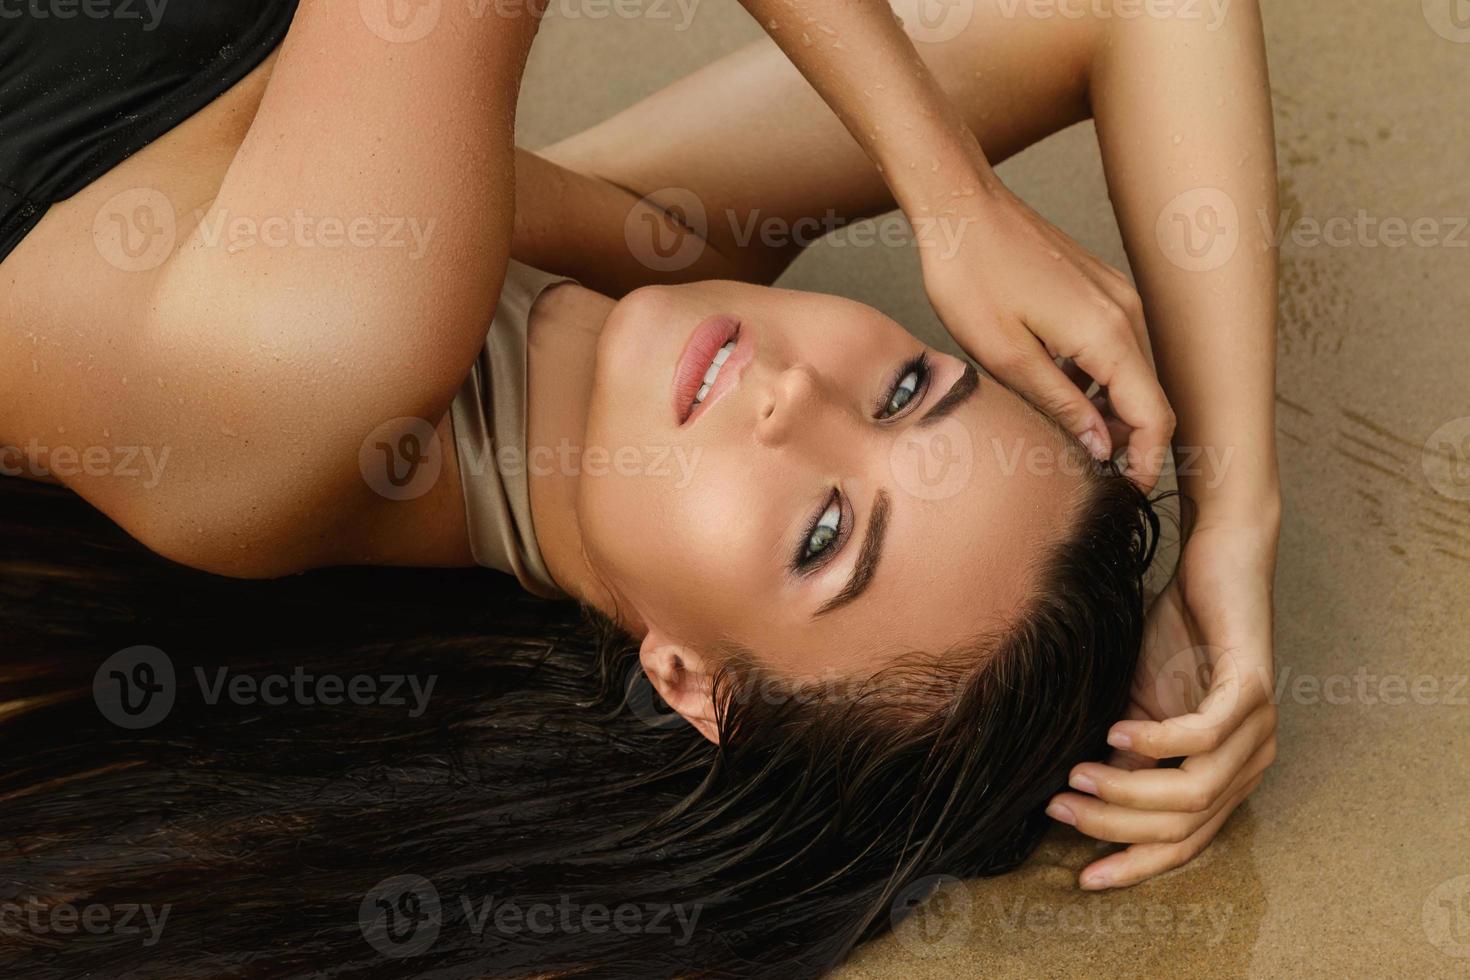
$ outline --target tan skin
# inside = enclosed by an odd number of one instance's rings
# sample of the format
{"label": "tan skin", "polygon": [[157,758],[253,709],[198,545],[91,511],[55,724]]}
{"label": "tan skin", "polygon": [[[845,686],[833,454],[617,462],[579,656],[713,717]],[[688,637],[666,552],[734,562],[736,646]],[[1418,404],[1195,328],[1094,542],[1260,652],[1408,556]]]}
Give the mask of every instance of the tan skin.
{"label": "tan skin", "polygon": [[[439,234],[475,254],[486,275],[447,277],[369,252],[291,256],[264,250],[228,257],[186,241],[193,210],[227,198],[234,213],[274,214],[268,174],[306,173],[292,193],[322,213],[362,213],[334,176],[372,154],[375,131],[312,143],[309,107],[332,71],[369,73],[342,50],[326,68],[274,57],[210,106],[52,211],[0,268],[0,445],[91,441],[172,447],[167,480],[146,493],[115,478],[78,475],[65,482],[159,552],[223,574],[266,575],[337,563],[468,565],[463,506],[445,422],[439,423],[450,466],[427,496],[388,503],[361,486],[355,450],[376,421],[401,414],[439,419],[478,343],[455,323],[477,323],[507,252],[626,297],[623,302],[571,285],[545,293],[531,320],[531,444],[646,445],[651,426],[706,450],[688,489],[551,472],[531,481],[536,528],[553,575],[569,592],[618,611],[645,640],[645,666],[671,704],[707,731],[706,683],[722,633],[784,652],[790,672],[864,672],[904,649],[941,649],[1007,617],[1025,595],[1024,565],[1064,524],[1072,486],[1066,474],[999,479],[981,469],[961,493],[935,502],[901,492],[890,446],[918,421],[879,422],[868,413],[898,362],[921,347],[898,326],[859,304],[724,282],[630,292],[664,277],[629,261],[622,223],[639,195],[668,185],[695,189],[710,208],[781,215],[880,213],[895,200],[868,156],[771,42],[751,46],[582,135],[535,156],[509,148],[503,91],[514,91],[531,30],[512,45],[462,39],[476,68],[466,104],[432,121],[457,146],[411,162],[430,169],[514,168],[516,186],[458,198],[451,210],[403,191],[391,213],[439,216]],[[1201,177],[1230,193],[1244,214],[1274,206],[1268,110],[1254,9],[1239,4],[1225,30],[1207,35],[1181,23],[1012,19],[982,3],[965,33],[918,50],[992,163],[1095,110],[1119,221],[1149,309],[1151,337],[1186,445],[1236,446],[1239,463],[1218,486],[1183,480],[1201,512],[1177,582],[1153,611],[1133,719],[1115,726],[1136,751],[1076,771],[1095,785],[1057,798],[1080,831],[1133,845],[1088,867],[1083,886],[1124,885],[1189,860],[1253,787],[1274,751],[1274,712],[1258,679],[1270,667],[1270,581],[1279,511],[1270,416],[1275,268],[1265,249],[1249,249],[1210,274],[1182,273],[1151,246],[1158,209]],[[868,593],[813,628],[811,614],[852,569],[855,538],[813,579],[793,580],[780,565],[827,483],[846,493],[859,531],[880,485],[892,498],[891,537]],[[662,392],[685,333],[711,311],[742,316],[765,341],[739,387],[685,433],[673,428]],[[140,185],[162,191],[182,218],[179,253],[154,274],[127,273],[102,261],[91,240],[93,217],[114,194]],[[1003,387],[986,383],[954,417],[982,448],[999,436],[1059,451],[1056,433]],[[353,333],[354,317],[272,305],[269,296],[300,296],[325,275],[329,281],[395,286],[373,300],[407,347]],[[1206,704],[1157,704],[1148,670],[1185,645],[1227,650]],[[737,247],[716,237],[684,277],[768,281],[792,255]],[[386,112],[447,81],[444,51],[387,84],[349,95]],[[678,602],[691,570],[645,559],[649,553],[731,554],[740,560],[691,565],[704,603]],[[712,517],[696,510],[745,485],[739,517],[771,533],[722,538],[733,502]],[[732,147],[717,140],[755,118],[791,137]],[[231,319],[199,304],[203,282],[214,296],[251,296]],[[764,589],[779,613],[749,622],[739,596]],[[933,393],[953,383],[961,363],[934,352]],[[892,596],[930,602],[895,624]],[[500,136],[466,147],[457,134],[488,128]],[[1183,770],[1154,769],[1152,759],[1190,755]],[[812,320],[842,332],[845,344],[824,343]],[[955,337],[979,358],[984,340],[961,330]],[[962,567],[909,590],[906,577]],[[649,134],[694,134],[669,146]],[[284,412],[253,428],[265,405]],[[1242,86],[1256,95],[1215,103]],[[310,29],[333,31],[329,10]],[[1225,385],[1216,364],[1237,365]],[[1137,427],[1114,424],[1118,443]]]}

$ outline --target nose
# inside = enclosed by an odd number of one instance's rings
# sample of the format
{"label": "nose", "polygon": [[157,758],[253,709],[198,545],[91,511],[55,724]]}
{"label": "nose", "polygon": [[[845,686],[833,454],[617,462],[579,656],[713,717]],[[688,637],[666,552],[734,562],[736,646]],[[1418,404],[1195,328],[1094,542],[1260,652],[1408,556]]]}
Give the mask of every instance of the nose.
{"label": "nose", "polygon": [[835,408],[828,396],[824,383],[810,365],[797,363],[783,370],[769,381],[761,391],[755,430],[756,440],[764,445],[773,447],[788,444],[799,432],[818,433],[829,424]]}

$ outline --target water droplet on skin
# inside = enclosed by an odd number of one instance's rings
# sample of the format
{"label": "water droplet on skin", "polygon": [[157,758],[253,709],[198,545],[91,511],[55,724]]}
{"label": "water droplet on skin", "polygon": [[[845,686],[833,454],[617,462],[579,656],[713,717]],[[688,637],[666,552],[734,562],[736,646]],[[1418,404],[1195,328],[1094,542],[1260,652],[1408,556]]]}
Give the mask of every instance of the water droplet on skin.
{"label": "water droplet on skin", "polygon": [[829,36],[836,37],[838,36],[838,31],[826,25],[819,25],[819,29]]}
{"label": "water droplet on skin", "polygon": [[1172,141],[1174,145],[1180,145],[1183,141],[1183,135],[1175,133],[1172,137]]}
{"label": "water droplet on skin", "polygon": [[839,40],[833,43],[832,47],[836,50],[847,50],[845,45]]}
{"label": "water droplet on skin", "polygon": [[806,46],[810,46],[812,43],[812,39],[807,33],[803,32],[801,36],[803,45]]}
{"label": "water droplet on skin", "polygon": [[234,438],[237,436],[237,432],[229,427],[221,426],[220,432],[227,437]]}
{"label": "water droplet on skin", "polygon": [[940,169],[940,165],[937,158],[931,158],[931,165],[930,167],[931,173],[937,173]]}
{"label": "water droplet on skin", "polygon": [[778,22],[772,18],[767,25],[768,29],[773,30],[778,30]]}

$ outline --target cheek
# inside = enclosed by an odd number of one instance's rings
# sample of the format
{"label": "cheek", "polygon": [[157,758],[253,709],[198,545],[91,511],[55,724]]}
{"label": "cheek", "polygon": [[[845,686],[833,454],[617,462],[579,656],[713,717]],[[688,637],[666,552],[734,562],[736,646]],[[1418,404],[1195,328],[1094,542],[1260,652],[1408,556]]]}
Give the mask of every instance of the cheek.
{"label": "cheek", "polygon": [[753,531],[752,498],[759,488],[743,486],[740,461],[702,447],[656,447],[642,461],[661,472],[583,474],[579,482],[581,520],[585,545],[594,563],[649,619],[692,640],[724,628],[736,607],[748,601],[761,582],[760,563],[769,556]]}

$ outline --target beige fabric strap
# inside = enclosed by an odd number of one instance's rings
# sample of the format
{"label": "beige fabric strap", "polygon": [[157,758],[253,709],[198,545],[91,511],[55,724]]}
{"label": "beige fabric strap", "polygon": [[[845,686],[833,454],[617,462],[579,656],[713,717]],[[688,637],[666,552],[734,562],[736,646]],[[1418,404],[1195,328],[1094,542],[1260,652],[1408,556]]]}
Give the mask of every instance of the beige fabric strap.
{"label": "beige fabric strap", "polygon": [[542,291],[559,283],[574,281],[511,260],[486,342],[452,404],[450,413],[466,509],[470,546],[477,564],[514,575],[528,592],[548,598],[566,598],[550,576],[538,546],[531,516],[527,459],[528,320],[531,308]]}

